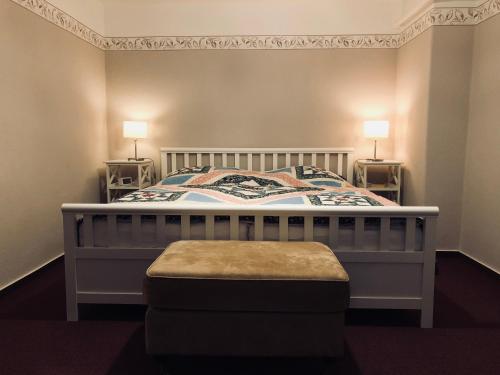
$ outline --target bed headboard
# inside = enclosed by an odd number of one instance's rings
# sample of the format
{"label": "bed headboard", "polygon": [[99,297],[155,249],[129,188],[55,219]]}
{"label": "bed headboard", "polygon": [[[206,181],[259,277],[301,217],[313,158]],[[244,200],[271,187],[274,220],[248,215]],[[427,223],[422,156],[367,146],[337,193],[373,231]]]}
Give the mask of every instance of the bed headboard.
{"label": "bed headboard", "polygon": [[353,179],[353,148],[254,148],[192,148],[164,147],[160,149],[161,159],[161,175],[163,179],[170,172],[179,168],[200,165],[211,165],[223,167],[234,167],[257,171],[262,171],[287,167],[294,165],[314,165],[334,172],[342,176],[352,183]]}

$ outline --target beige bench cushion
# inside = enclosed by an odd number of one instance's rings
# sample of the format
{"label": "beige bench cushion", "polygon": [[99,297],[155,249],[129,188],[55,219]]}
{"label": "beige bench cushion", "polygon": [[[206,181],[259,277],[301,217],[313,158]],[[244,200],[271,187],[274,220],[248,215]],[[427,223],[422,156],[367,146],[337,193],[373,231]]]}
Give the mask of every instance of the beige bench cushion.
{"label": "beige bench cushion", "polygon": [[222,279],[273,279],[314,280],[348,281],[348,275],[328,246],[315,242],[233,241],[179,241],[170,245],[147,270],[147,277]]}
{"label": "beige bench cushion", "polygon": [[233,241],[179,241],[170,245],[147,270],[145,290],[149,304],[157,308],[178,309],[261,311],[313,311],[318,312],[341,311],[347,307],[349,295],[348,275],[330,249],[321,243],[313,242]]}

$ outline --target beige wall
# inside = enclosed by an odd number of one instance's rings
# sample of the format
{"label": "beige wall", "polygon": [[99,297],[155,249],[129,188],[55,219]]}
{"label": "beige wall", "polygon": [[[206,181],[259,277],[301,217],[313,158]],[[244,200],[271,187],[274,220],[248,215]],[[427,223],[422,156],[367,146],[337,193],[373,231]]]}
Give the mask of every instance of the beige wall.
{"label": "beige wall", "polygon": [[403,198],[405,205],[422,205],[426,204],[425,190],[427,175],[427,130],[429,107],[430,77],[431,62],[432,30],[431,28],[398,50],[397,61],[397,91],[396,95],[397,121],[395,140],[395,157],[405,162],[404,177],[404,185]]}
{"label": "beige wall", "polygon": [[472,44],[472,27],[434,27],[398,50],[397,106],[398,110],[398,130],[395,143],[395,156],[405,161],[404,203],[408,205],[437,205],[440,209],[438,244],[438,249],[459,249],[464,161],[464,153],[468,119],[468,107]]}
{"label": "beige wall", "polygon": [[60,206],[62,202],[92,202],[98,199],[97,169],[107,156],[105,120],[105,80],[104,53],[8,0],[0,0],[0,44],[2,48],[0,63],[0,149],[2,153],[0,160],[0,179],[2,183],[0,226],[0,289],[4,286],[59,254],[63,252]]}
{"label": "beige wall", "polygon": [[426,205],[438,205],[440,209],[438,244],[439,249],[459,249],[465,152],[468,118],[468,110],[470,83],[473,28],[469,26],[458,26],[454,27],[433,27],[432,56],[430,82],[427,144],[427,154]]}
{"label": "beige wall", "polygon": [[[373,144],[362,136],[362,123],[364,119],[379,118],[393,120],[394,103],[396,50],[384,49],[339,50],[249,51],[110,52],[106,52],[106,76],[107,80],[109,145],[111,157],[124,157],[132,154],[132,143],[121,136],[122,120],[143,119],[150,121],[151,137],[139,145],[141,155],[157,158],[160,146],[265,147],[301,147],[354,146],[357,151],[356,158],[371,155]],[[390,139],[380,142],[380,156],[392,157],[393,143]]]}
{"label": "beige wall", "polygon": [[467,141],[463,201],[462,227],[461,246],[462,250],[500,272],[500,166],[500,76],[499,72],[500,60],[500,16],[496,16],[476,26],[474,32],[474,39],[470,103],[470,112]]}

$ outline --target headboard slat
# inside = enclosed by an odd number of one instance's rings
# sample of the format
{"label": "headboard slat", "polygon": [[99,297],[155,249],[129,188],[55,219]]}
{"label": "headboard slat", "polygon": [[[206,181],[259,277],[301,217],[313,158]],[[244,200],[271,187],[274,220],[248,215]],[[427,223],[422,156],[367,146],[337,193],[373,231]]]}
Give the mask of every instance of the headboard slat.
{"label": "headboard slat", "polygon": [[[163,178],[170,172],[180,168],[177,159],[177,154],[183,154],[184,158],[183,166],[188,167],[195,166],[194,163],[200,167],[203,163],[203,155],[209,154],[209,161],[210,165],[215,165],[215,160],[222,160],[222,167],[228,167],[228,154],[234,157],[234,167],[239,168],[245,164],[243,160],[246,154],[246,168],[250,170],[258,170],[262,172],[266,170],[266,157],[273,158],[268,160],[272,162],[272,168],[277,169],[283,162],[283,154],[285,159],[285,167],[292,167],[292,153],[300,166],[304,164],[305,154],[314,166],[318,163],[318,154],[320,154],[319,162],[321,165],[321,158],[324,157],[324,169],[332,171],[342,176],[352,183],[353,177],[353,148],[299,148],[295,149],[291,148],[266,148],[262,149],[254,148],[188,148],[166,147],[161,149],[160,153],[161,159],[161,173]],[[256,154],[259,158],[258,163],[254,165],[253,158]],[[332,156],[337,158],[337,163],[331,163]],[[294,156],[297,155],[298,161]],[[171,171],[169,168],[170,161]]]}

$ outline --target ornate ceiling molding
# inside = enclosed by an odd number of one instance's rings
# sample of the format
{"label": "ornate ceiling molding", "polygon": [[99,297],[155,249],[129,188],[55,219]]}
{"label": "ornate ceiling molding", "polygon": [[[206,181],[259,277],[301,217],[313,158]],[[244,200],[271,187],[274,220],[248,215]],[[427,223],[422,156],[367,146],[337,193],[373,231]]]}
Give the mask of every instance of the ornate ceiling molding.
{"label": "ornate ceiling molding", "polygon": [[398,34],[348,35],[283,35],[255,36],[176,36],[154,37],[105,37],[94,31],[71,16],[53,5],[46,0],[10,0],[93,45],[98,48],[105,50],[176,50],[199,49],[324,49],[347,48],[399,48],[433,26],[476,25],[495,15],[500,13],[500,0],[488,0],[476,7],[434,7],[420,15]]}
{"label": "ornate ceiling molding", "polygon": [[106,49],[113,50],[174,50],[197,49],[322,49],[345,48],[398,48],[398,35],[385,35],[341,35],[293,36],[287,35],[281,36],[277,35],[273,36],[208,36],[186,37],[168,37],[106,38]]}
{"label": "ornate ceiling molding", "polygon": [[67,31],[95,46],[101,49],[105,49],[105,38],[90,28],[80,22],[65,12],[61,10],[45,0],[10,0],[25,8]]}

